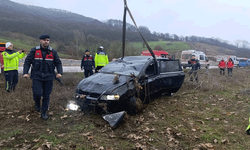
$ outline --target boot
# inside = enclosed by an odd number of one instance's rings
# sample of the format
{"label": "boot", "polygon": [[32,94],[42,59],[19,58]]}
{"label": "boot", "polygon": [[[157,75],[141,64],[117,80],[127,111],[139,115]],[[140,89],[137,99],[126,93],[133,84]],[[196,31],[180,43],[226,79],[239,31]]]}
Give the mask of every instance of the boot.
{"label": "boot", "polygon": [[41,117],[43,120],[47,120],[49,117],[46,112],[47,111],[42,111],[41,113]]}
{"label": "boot", "polygon": [[12,83],[8,81],[6,83],[6,91],[9,92],[11,91],[11,87]]}
{"label": "boot", "polygon": [[35,101],[35,110],[38,112],[40,112],[40,101]]}

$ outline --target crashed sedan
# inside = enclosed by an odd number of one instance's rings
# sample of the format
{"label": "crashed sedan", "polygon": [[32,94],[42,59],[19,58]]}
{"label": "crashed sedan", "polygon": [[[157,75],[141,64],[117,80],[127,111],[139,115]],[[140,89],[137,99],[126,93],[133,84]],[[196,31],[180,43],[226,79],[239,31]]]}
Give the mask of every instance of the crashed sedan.
{"label": "crashed sedan", "polygon": [[143,108],[143,104],[150,102],[154,98],[158,96],[166,95],[170,95],[177,92],[180,88],[183,83],[185,77],[185,73],[183,71],[179,60],[174,59],[160,58],[153,59],[153,57],[147,56],[128,56],[121,59],[121,58],[116,61],[111,62],[100,70],[100,73],[97,73],[89,77],[84,79],[78,84],[75,96],[76,101],[80,106],[83,111],[91,109],[96,111],[98,110],[105,114],[118,112],[123,110],[131,114],[135,114]]}

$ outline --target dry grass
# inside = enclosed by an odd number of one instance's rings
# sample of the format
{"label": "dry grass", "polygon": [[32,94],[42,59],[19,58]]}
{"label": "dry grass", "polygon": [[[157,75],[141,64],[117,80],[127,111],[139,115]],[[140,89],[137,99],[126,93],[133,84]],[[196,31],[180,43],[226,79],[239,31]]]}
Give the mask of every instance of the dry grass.
{"label": "dry grass", "polygon": [[207,74],[205,70],[199,71],[199,82],[190,82],[188,76],[186,76],[185,82],[180,90],[171,97],[160,97],[151,103],[139,114],[135,116],[126,115],[123,122],[119,125],[117,129],[112,130],[104,120],[98,115],[84,115],[80,112],[68,112],[64,111],[67,101],[71,100],[75,92],[76,86],[83,76],[83,74],[65,74],[63,80],[66,86],[61,86],[55,80],[53,91],[51,95],[51,100],[49,113],[51,118],[47,121],[43,121],[39,118],[39,114],[34,111],[34,104],[32,99],[31,80],[22,79],[21,77],[16,91],[12,93],[5,92],[3,88],[3,83],[0,83],[0,117],[1,121],[0,128],[0,149],[20,148],[33,149],[43,148],[47,150],[49,146],[53,149],[96,149],[100,148],[109,149],[185,149],[209,149],[208,146],[212,149],[250,149],[249,136],[245,134],[245,130],[248,124],[249,102],[250,81],[248,68],[233,69],[233,77],[223,76],[219,76],[219,71],[215,69],[211,70]]}

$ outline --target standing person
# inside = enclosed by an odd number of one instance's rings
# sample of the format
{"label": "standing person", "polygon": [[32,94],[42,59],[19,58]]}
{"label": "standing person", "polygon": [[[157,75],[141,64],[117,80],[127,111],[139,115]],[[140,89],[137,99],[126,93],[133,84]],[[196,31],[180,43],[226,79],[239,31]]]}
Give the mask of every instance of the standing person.
{"label": "standing person", "polygon": [[20,50],[17,52],[13,50],[13,44],[11,42],[7,42],[6,45],[6,49],[2,54],[4,61],[4,73],[6,82],[6,86],[5,88],[7,92],[10,92],[12,90],[14,91],[16,86],[18,82],[18,73],[19,59],[20,59],[24,58],[26,54],[25,55],[24,51]]}
{"label": "standing person", "polygon": [[[33,48],[31,50],[24,62],[23,75],[24,79],[29,77],[28,71],[29,72],[30,67],[32,64],[31,73],[31,79],[33,79],[32,87],[33,93],[33,98],[35,102],[35,110],[39,112],[40,112],[41,109],[41,117],[44,121],[48,119],[47,111],[49,106],[50,99],[50,95],[52,91],[53,85],[53,81],[55,77],[60,78],[62,77],[62,64],[56,50],[55,50],[49,46],[50,40],[50,36],[47,34],[42,34],[39,39],[40,39],[40,45]],[[42,107],[40,107],[40,104],[41,96],[43,97],[42,102]],[[56,66],[56,68],[58,73],[56,76],[54,70]]]}
{"label": "standing person", "polygon": [[222,58],[218,65],[218,66],[220,69],[220,75],[225,75],[226,61],[225,63],[224,58]]}
{"label": "standing person", "polygon": [[100,46],[99,49],[95,55],[95,69],[96,67],[95,71],[96,73],[99,72],[100,69],[109,63],[108,56],[103,49],[104,49],[103,46]]}
{"label": "standing person", "polygon": [[[197,72],[200,68],[200,65],[199,60],[196,59],[194,54],[193,56],[192,54],[190,61],[189,59],[188,64],[191,64],[191,69],[189,73],[189,74],[191,77],[190,76],[190,81],[193,81],[193,77],[194,76],[195,79],[198,83],[198,77]],[[193,74],[193,76],[191,75]]]}
{"label": "standing person", "polygon": [[233,70],[234,64],[231,58],[229,56],[227,64],[228,72],[228,76],[232,76],[232,72]]}
{"label": "standing person", "polygon": [[86,49],[85,54],[82,59],[81,64],[81,70],[85,69],[84,70],[85,79],[86,78],[90,76],[93,75],[93,70],[91,69],[94,69],[95,65],[94,59],[92,55],[91,56],[89,50],[87,50]]}

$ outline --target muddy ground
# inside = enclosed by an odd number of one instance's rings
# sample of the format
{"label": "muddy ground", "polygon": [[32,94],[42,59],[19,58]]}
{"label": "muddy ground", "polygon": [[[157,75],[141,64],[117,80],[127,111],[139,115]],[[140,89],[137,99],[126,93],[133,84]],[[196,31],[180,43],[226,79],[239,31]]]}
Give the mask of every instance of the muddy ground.
{"label": "muddy ground", "polygon": [[68,73],[63,76],[64,87],[55,81],[53,91],[51,95],[51,100],[49,112],[50,118],[46,121],[40,120],[40,114],[34,111],[34,103],[32,99],[31,80],[20,78],[16,92],[7,93],[4,89],[4,84],[1,76],[0,85],[0,149],[32,149],[36,150],[49,149],[96,150],[115,150],[140,149],[144,150],[185,149],[200,149],[204,150],[209,149],[243,149],[241,150],[250,149],[250,136],[245,134],[245,130],[248,124],[249,108],[250,81],[248,68],[234,69],[234,77],[220,76],[217,69],[210,70],[207,74],[204,69],[199,72],[199,82],[190,82],[188,76],[186,76],[185,82],[180,90],[171,97],[164,96],[157,98],[145,107],[142,112],[134,116],[126,115],[122,123],[114,130],[110,128],[107,122],[103,120],[101,116],[97,114],[92,114],[86,115],[79,111],[66,111],[65,108],[68,101],[73,99],[74,92],[78,83],[83,77],[83,73]]}

